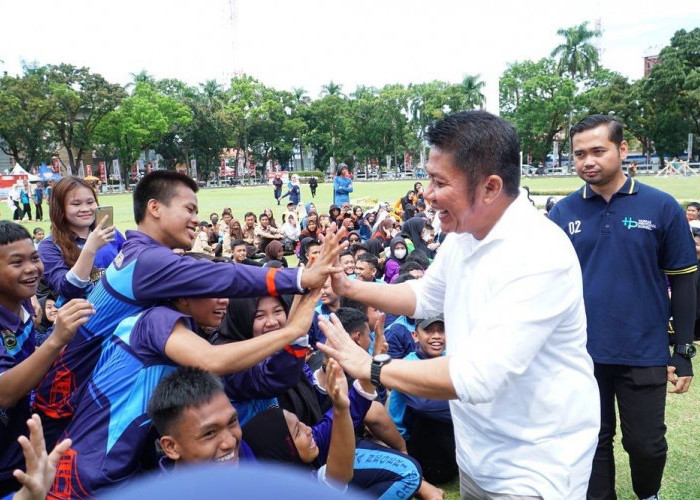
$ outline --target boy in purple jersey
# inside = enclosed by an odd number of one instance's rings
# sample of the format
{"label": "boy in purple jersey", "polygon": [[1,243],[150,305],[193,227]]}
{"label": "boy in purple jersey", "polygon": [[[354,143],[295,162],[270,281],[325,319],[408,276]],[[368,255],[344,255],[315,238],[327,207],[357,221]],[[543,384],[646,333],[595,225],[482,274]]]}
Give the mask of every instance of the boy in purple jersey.
{"label": "boy in purple jersey", "polygon": [[[360,423],[369,406],[371,394],[359,395],[356,388],[349,391],[347,381],[342,370],[335,361],[330,360],[327,371],[327,390],[333,406],[320,423],[312,428],[305,425],[292,413],[276,408],[258,415],[246,426],[246,437],[252,444],[247,445],[237,418],[237,412],[226,396],[221,385],[210,375],[201,371],[184,368],[164,379],[154,392],[148,407],[148,412],[160,434],[160,444],[166,456],[160,463],[164,471],[186,464],[214,461],[223,464],[236,464],[241,460],[248,461],[255,460],[253,446],[264,459],[301,465],[308,464],[319,481],[342,489],[353,477],[355,446],[354,426]],[[275,419],[278,425],[268,425]]]}
{"label": "boy in purple jersey", "polygon": [[[236,343],[214,346],[196,334],[197,327],[214,328],[219,327],[229,299],[205,298],[178,298],[168,305],[158,306],[123,320],[117,327],[113,335],[104,341],[101,354],[91,377],[73,397],[75,413],[64,435],[74,443],[61,460],[49,497],[65,499],[95,496],[107,489],[125,483],[140,471],[140,458],[149,442],[150,426],[146,411],[146,405],[156,385],[179,365],[198,367],[224,377],[224,384],[240,388],[242,392],[255,390],[247,387],[247,370],[263,377],[267,364],[276,363],[281,369],[296,370],[299,379],[308,343],[306,333],[309,328],[318,290],[297,299],[294,316],[286,327],[267,336]],[[219,263],[220,268],[231,264]],[[287,378],[295,382],[290,373]]]}
{"label": "boy in purple jersey", "polygon": [[35,348],[35,333],[32,319],[33,309],[30,299],[36,292],[43,270],[42,263],[27,230],[18,224],[8,221],[0,221],[0,333],[2,340],[0,347],[0,497],[20,489],[20,485],[13,476],[13,470],[24,465],[21,448],[16,439],[27,432],[26,423],[30,416],[30,394],[58,356],[60,351],[73,337],[79,325],[83,325],[94,311],[90,303],[79,298],[66,304],[58,316],[54,331],[40,347]]}
{"label": "boy in purple jersey", "polygon": [[42,382],[36,394],[35,409],[41,414],[47,441],[51,446],[69,423],[74,411],[70,397],[89,377],[100,355],[104,339],[109,337],[122,320],[155,305],[159,301],[174,298],[186,290],[189,297],[241,297],[300,293],[306,289],[320,287],[329,274],[341,270],[333,264],[339,250],[337,238],[331,238],[313,268],[299,269],[258,268],[244,265],[223,266],[207,261],[182,258],[174,253],[173,249],[189,250],[194,242],[194,234],[198,223],[197,184],[188,176],[174,172],[162,170],[149,173],[138,184],[133,193],[135,221],[139,230],[127,232],[127,241],[88,298],[95,306],[96,313],[67,346]]}

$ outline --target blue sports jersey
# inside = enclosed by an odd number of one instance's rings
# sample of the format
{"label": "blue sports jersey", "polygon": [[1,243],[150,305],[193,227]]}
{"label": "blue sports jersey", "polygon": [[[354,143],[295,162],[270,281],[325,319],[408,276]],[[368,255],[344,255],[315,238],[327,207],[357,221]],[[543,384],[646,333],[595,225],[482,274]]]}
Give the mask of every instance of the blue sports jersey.
{"label": "blue sports jersey", "polygon": [[[0,333],[1,337],[0,354],[0,378],[7,371],[11,369],[29,357],[35,351],[35,334],[31,311],[33,311],[31,302],[28,298],[22,305],[23,318],[19,317],[13,312],[0,305]],[[30,407],[30,393],[22,397],[12,408],[0,408],[0,480],[12,478],[12,471],[17,468],[21,468],[24,461],[23,453],[16,439],[21,435],[27,435],[26,421],[31,417]]]}
{"label": "blue sports jersey", "polygon": [[38,388],[34,406],[49,418],[60,419],[72,416],[73,408],[70,397],[90,376],[100,355],[104,339],[109,337],[121,321],[157,304],[158,301],[185,295],[189,297],[253,297],[257,296],[300,293],[297,285],[299,269],[278,269],[214,262],[179,256],[147,235],[137,231],[127,231],[127,241],[87,298],[94,304],[96,312],[87,323],[79,328],[73,340],[69,343]]}
{"label": "blue sports jersey", "polygon": [[139,460],[149,437],[150,421],[146,413],[148,402],[158,382],[177,366],[165,356],[165,345],[177,322],[182,321],[193,331],[197,328],[192,318],[166,306],[159,306],[137,314],[120,322],[112,336],[104,341],[100,357],[90,378],[73,399],[75,414],[64,435],[73,441],[71,448],[60,460],[50,498],[83,498],[99,494],[103,489],[123,483],[140,471]]}

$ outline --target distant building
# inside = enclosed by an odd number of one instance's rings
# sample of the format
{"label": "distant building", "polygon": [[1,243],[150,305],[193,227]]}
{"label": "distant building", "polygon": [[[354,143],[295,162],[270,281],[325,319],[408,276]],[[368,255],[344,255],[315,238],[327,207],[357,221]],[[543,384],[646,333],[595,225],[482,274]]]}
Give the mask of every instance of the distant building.
{"label": "distant building", "polygon": [[644,56],[644,77],[648,77],[650,73],[652,68],[660,63],[660,59],[658,55],[651,56]]}

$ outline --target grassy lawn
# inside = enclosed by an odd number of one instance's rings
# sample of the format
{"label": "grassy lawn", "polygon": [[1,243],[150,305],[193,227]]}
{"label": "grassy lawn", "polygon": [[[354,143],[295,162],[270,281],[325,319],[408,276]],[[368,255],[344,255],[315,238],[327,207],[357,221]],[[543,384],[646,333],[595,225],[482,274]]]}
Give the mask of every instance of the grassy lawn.
{"label": "grassy lawn", "polygon": [[[683,499],[700,498],[700,433],[694,432],[700,412],[700,401],[697,386],[693,386],[688,394],[681,396],[669,395],[667,410],[669,453],[661,495],[664,499]],[[224,207],[231,207],[235,216],[242,219],[244,213],[249,210],[259,214],[265,207],[270,207],[278,218],[285,206],[275,206],[272,187],[203,188],[198,194],[200,218],[207,219],[211,212],[220,213]],[[386,182],[355,182],[352,200],[363,199],[368,206],[371,201],[384,200],[392,203],[413,187],[413,181],[390,181]],[[660,178],[641,176],[636,179],[669,192],[681,201],[700,200],[700,177],[682,178]],[[582,185],[577,177],[549,177],[545,178],[524,178],[522,184],[537,192],[548,192],[573,191]],[[130,194],[101,195],[101,204],[115,206],[115,223],[121,231],[135,227],[132,210]],[[616,448],[618,494],[621,499],[635,499],[631,488],[627,458],[619,443],[619,430]],[[312,201],[325,211],[331,202],[331,184],[319,184],[317,198],[311,199],[308,186],[302,186],[302,198],[304,202]],[[459,498],[457,481],[443,486],[448,494],[446,498]],[[27,224],[28,230],[38,226],[49,230],[49,222]],[[2,216],[7,217],[9,210],[2,206]]]}

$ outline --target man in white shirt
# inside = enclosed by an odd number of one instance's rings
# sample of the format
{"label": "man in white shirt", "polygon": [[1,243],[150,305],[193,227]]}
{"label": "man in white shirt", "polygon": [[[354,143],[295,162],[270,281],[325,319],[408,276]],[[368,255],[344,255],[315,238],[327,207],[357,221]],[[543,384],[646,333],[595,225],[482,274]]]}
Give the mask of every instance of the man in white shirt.
{"label": "man in white shirt", "polygon": [[389,360],[378,356],[373,359],[352,344],[336,319],[319,321],[328,339],[322,350],[338,360],[350,375],[405,392],[434,399],[449,399],[454,422],[462,498],[585,498],[600,422],[599,400],[591,360],[586,350],[586,326],[581,273],[576,255],[568,239],[519,194],[519,140],[510,123],[482,111],[455,113],[436,123],[427,134],[431,149],[427,172],[431,181],[423,196],[438,212],[442,230],[450,233],[423,279],[389,286],[347,279],[341,272],[333,276],[333,288],[339,295],[361,301],[387,312],[422,318],[444,313],[448,356],[418,361]]}

